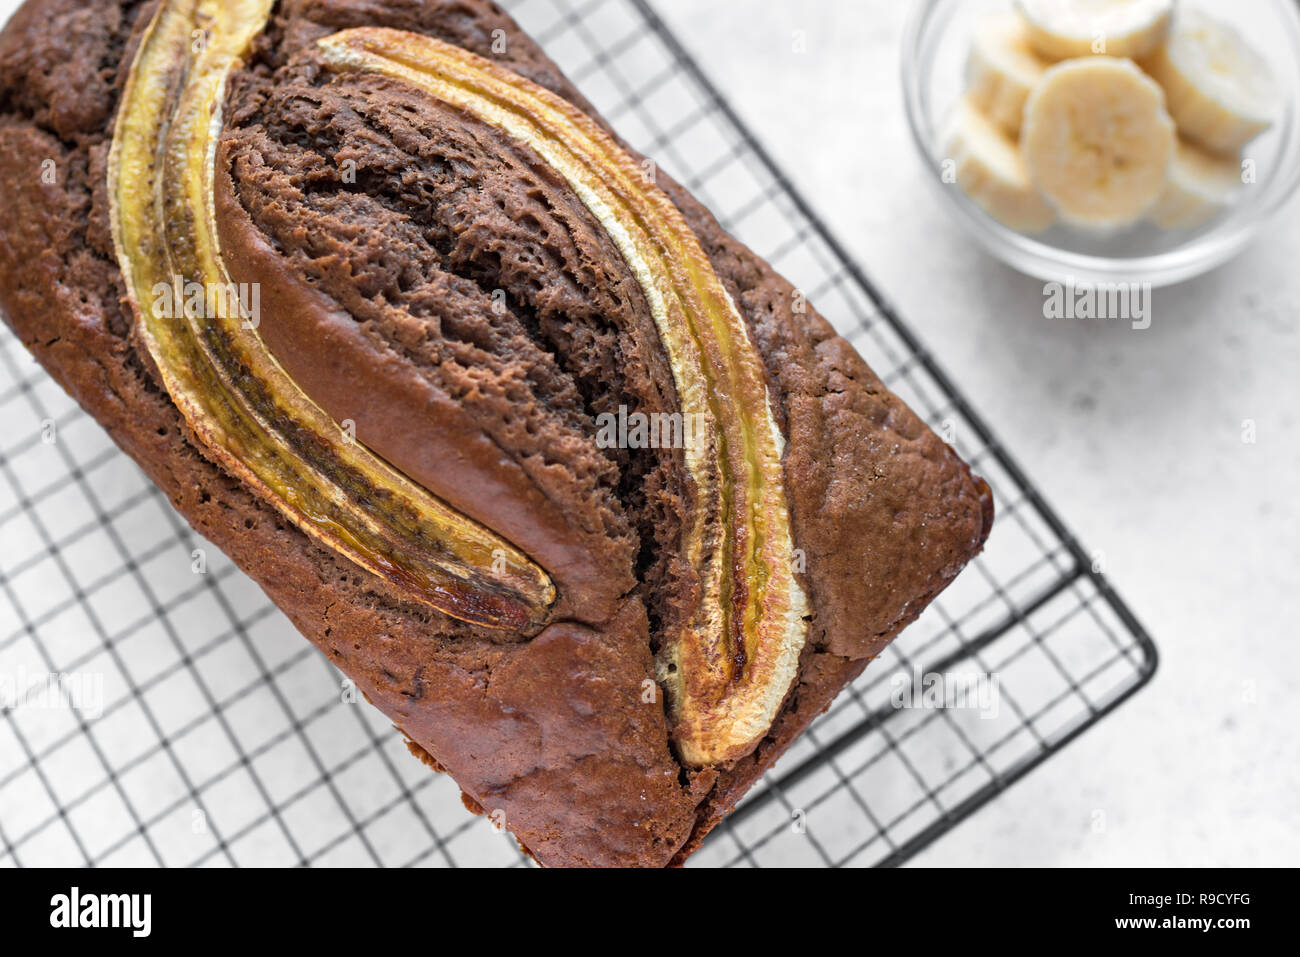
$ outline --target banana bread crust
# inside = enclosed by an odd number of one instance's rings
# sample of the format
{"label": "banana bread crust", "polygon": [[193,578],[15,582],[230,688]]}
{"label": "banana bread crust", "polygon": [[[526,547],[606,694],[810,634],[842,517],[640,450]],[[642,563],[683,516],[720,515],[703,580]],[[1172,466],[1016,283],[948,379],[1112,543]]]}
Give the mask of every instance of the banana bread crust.
{"label": "banana bread crust", "polygon": [[[723,232],[707,211],[662,173],[657,179],[686,217],[744,316],[766,365],[773,407],[788,442],[784,467],[797,545],[807,559],[802,582],[815,608],[798,680],[769,734],[753,753],[729,767],[685,769],[673,754],[661,695],[644,694],[653,683],[656,621],[671,601],[672,570],[636,560],[649,528],[675,508],[672,462],[644,470],[630,492],[625,459],[588,460],[562,433],[593,411],[592,383],[570,395],[583,373],[573,356],[600,352],[567,342],[561,360],[535,355],[527,368],[555,372],[535,387],[574,478],[559,482],[551,500],[582,502],[577,530],[539,522],[541,538],[573,534],[570,553],[594,549],[610,573],[537,635],[520,636],[473,628],[412,602],[389,585],[321,548],[205,458],[135,340],[108,226],[106,163],[118,95],[152,2],[125,0],[28,0],[0,36],[0,167],[12,189],[0,209],[0,307],[26,347],[162,489],[195,530],[224,550],[435,766],[451,772],[474,806],[503,817],[526,850],[546,865],[644,865],[680,863],[814,717],[980,550],[992,521],[991,495],[949,448],[882,385],[854,350],[765,263]],[[319,36],[352,26],[387,26],[429,34],[495,60],[596,114],[545,55],[495,4],[479,0],[283,0],[253,64],[231,88],[232,131],[222,150],[231,178],[224,200],[248,213],[244,244],[275,230],[252,159],[258,97],[273,96],[295,69],[293,55]],[[614,346],[635,352],[636,381],[620,380],[622,389],[645,402],[671,402],[662,360],[634,330],[644,317],[630,294]],[[594,339],[588,316],[611,310],[598,296],[626,279],[606,258],[607,272],[587,280],[557,330]],[[438,280],[473,303],[479,291],[449,275]],[[503,513],[480,501],[477,516],[487,523]],[[520,341],[512,361],[532,347]]]}

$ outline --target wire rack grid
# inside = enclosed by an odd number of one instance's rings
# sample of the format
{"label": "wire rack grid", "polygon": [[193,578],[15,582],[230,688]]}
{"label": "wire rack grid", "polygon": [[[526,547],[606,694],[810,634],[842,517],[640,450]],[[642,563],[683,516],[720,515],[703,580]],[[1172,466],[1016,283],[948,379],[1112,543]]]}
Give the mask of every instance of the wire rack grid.
{"label": "wire rack grid", "polygon": [[[141,473],[2,329],[0,336],[0,415],[8,425],[0,452],[0,865],[518,865],[526,862],[512,839],[462,809],[455,784],[412,759],[390,726],[223,555],[196,536]],[[702,199],[724,224],[793,281],[865,356],[886,384],[933,424],[993,486],[1000,515],[985,552],[806,733],[692,859],[694,865],[877,865],[903,862],[1093,724],[1146,682],[1156,669],[1156,649],[1089,559],[912,334],[835,241],[644,0],[518,0],[504,4],[623,135]],[[898,707],[897,691],[930,674],[983,677],[997,692],[984,707]]]}

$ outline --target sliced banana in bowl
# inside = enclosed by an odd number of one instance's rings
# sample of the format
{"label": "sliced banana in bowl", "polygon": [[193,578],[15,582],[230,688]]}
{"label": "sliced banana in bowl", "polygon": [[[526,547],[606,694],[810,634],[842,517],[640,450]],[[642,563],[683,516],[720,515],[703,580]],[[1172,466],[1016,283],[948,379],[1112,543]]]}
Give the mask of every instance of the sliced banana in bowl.
{"label": "sliced banana in bowl", "polygon": [[1107,57],[1088,57],[1065,61],[1049,69],[1027,100],[1020,146],[1030,180],[1066,222],[1089,229],[1110,230],[1136,223],[1157,202],[1165,188],[1176,145],[1175,125],[1165,108],[1163,91],[1130,60]]}
{"label": "sliced banana in bowl", "polygon": [[922,158],[950,176],[935,176],[945,203],[954,202],[961,226],[998,258],[1029,274],[1055,279],[1067,276],[1171,283],[1195,275],[1235,255],[1300,188],[1300,2],[1293,0],[924,0],[913,0],[904,35],[903,80],[911,134]]}
{"label": "sliced banana in bowl", "polygon": [[1035,52],[1030,43],[1029,29],[1022,17],[1010,12],[987,16],[976,26],[967,65],[967,90],[973,104],[1011,136],[1019,136],[1026,101],[1050,64]]}
{"label": "sliced banana in bowl", "polygon": [[1027,24],[1031,43],[1041,56],[1056,60],[1093,55],[1139,58],[1148,54],[1163,42],[1169,31],[1174,11],[1174,0],[1016,0],[1016,5]]}
{"label": "sliced banana in bowl", "polygon": [[1214,19],[1195,7],[1183,6],[1168,42],[1157,49],[1143,63],[1143,67],[1165,90],[1169,110],[1183,135],[1215,152],[1233,154],[1273,124],[1281,110],[1281,94],[1266,60],[1256,52],[1233,26]]}
{"label": "sliced banana in bowl", "polygon": [[1243,186],[1241,162],[1236,156],[1223,156],[1209,152],[1180,138],[1176,148],[1165,191],[1146,216],[1148,220],[1163,229],[1195,229],[1209,222],[1229,209],[1237,198]]}
{"label": "sliced banana in bowl", "polygon": [[1000,127],[985,115],[970,96],[961,99],[950,115],[943,134],[942,151],[951,164],[956,183],[985,212],[1011,229],[1025,233],[1036,233],[1048,229],[1056,219],[1052,209],[1031,183],[1023,159],[1015,141]]}

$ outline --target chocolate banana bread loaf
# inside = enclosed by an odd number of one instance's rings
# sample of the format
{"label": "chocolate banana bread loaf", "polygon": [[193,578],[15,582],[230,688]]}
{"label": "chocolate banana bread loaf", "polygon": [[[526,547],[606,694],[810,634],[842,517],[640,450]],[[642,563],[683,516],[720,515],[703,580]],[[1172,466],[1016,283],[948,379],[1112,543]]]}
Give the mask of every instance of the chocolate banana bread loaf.
{"label": "chocolate banana bread loaf", "polygon": [[531,40],[492,2],[469,0],[28,0],[0,36],[0,307],[25,346],[145,470],[198,532],[222,548],[405,735],[414,754],[456,779],[470,808],[493,815],[543,865],[680,864],[782,751],[981,548],[993,518],[990,492],[771,267],[730,237],[690,195],[623,144]]}

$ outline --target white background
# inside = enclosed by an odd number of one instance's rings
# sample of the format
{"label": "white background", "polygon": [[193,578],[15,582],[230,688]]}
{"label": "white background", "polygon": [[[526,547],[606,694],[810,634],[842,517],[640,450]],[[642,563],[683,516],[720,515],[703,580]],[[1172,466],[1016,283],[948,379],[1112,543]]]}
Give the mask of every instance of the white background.
{"label": "white background", "polygon": [[[1300,424],[1296,412],[1300,391],[1300,222],[1293,204],[1240,259],[1198,280],[1156,294],[1153,329],[1137,333],[1123,325],[1044,321],[1042,285],[999,266],[963,238],[926,188],[908,140],[898,81],[898,45],[906,4],[897,0],[655,0],[668,21],[800,188],[914,326],[1088,547],[1103,549],[1111,577],[1160,645],[1163,663],[1154,685],[919,858],[924,865],[1294,864],[1300,861],[1300,710],[1297,685],[1300,570]],[[1241,443],[1244,419],[1257,422],[1258,444]],[[803,31],[807,53],[792,53],[794,31]],[[1105,832],[1092,829],[1096,810],[1105,813]],[[0,21],[18,4],[0,0]]]}
{"label": "white background", "polygon": [[[927,188],[908,136],[898,80],[901,27],[908,3],[892,0],[655,0],[660,10],[721,90],[950,372],[1088,548],[1104,550],[1109,575],[1161,647],[1162,665],[1152,686],[917,859],[929,865],[1247,865],[1300,863],[1300,599],[1300,220],[1295,203],[1239,259],[1197,280],[1155,293],[1153,329],[1137,333],[1124,324],[1050,322],[1042,318],[1043,286],[1003,267],[966,241]],[[1258,444],[1241,442],[1244,419],[1257,422]],[[803,31],[807,53],[792,54],[794,31]],[[1105,812],[1106,830],[1093,834],[1093,812]]]}

